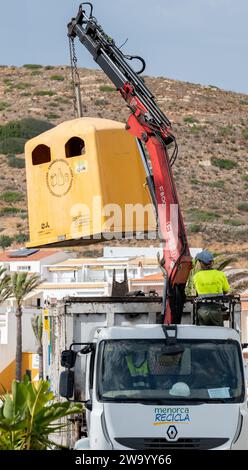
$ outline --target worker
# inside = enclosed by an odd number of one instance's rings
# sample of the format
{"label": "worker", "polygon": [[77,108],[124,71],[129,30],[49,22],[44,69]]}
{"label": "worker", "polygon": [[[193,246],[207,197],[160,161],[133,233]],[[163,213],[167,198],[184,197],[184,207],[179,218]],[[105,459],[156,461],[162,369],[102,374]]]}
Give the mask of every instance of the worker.
{"label": "worker", "polygon": [[139,387],[145,387],[149,386],[149,382],[148,384],[147,379],[149,376],[149,370],[147,358],[147,355],[145,351],[135,351],[133,352],[132,352],[126,356],[126,362],[130,376],[132,379],[132,385],[134,388]]}
{"label": "worker", "polygon": [[[201,269],[194,275],[193,280],[194,285],[197,295],[201,297],[212,295],[221,295],[229,293],[230,287],[228,281],[224,273],[213,268],[213,254],[207,250],[203,250],[201,253],[197,254],[196,258],[200,263]],[[223,326],[223,310],[226,310],[224,306],[214,301],[209,303],[205,302],[200,303],[197,311],[199,323],[201,325],[208,325]]]}

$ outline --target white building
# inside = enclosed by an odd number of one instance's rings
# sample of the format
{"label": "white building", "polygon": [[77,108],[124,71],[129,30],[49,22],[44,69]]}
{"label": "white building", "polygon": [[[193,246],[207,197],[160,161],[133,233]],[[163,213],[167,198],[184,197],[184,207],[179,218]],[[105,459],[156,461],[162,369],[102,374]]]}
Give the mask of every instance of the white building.
{"label": "white building", "polygon": [[23,248],[23,249],[12,251],[4,251],[0,252],[0,266],[5,267],[8,271],[12,272],[19,271],[26,271],[32,273],[36,273],[43,276],[43,266],[47,264],[54,264],[62,261],[72,256],[72,254],[61,250],[49,249],[29,249]]}

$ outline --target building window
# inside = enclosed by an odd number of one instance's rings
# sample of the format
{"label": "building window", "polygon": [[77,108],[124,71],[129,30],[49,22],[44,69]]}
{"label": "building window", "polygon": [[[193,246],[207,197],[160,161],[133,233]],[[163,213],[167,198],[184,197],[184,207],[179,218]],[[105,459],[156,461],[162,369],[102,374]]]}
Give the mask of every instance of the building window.
{"label": "building window", "polygon": [[18,266],[17,269],[19,271],[31,271],[31,266],[27,265],[25,266]]}
{"label": "building window", "polygon": [[85,154],[85,144],[84,140],[78,137],[71,137],[73,138],[69,139],[65,145],[65,150],[66,158],[69,158],[82,155]]}
{"label": "building window", "polygon": [[51,160],[51,152],[49,147],[43,144],[39,144],[32,152],[32,161],[33,165],[38,165],[50,162]]}

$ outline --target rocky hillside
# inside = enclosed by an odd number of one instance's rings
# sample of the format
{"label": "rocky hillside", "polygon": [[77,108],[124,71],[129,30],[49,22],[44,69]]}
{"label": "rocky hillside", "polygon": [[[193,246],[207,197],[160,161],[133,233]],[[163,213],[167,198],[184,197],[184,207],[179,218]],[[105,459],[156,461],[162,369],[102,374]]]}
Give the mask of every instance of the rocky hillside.
{"label": "rocky hillside", "polygon": [[[170,80],[163,77],[145,77],[146,84],[153,91],[159,105],[171,120],[179,145],[179,156],[174,166],[174,174],[191,244],[195,246],[210,245],[215,251],[236,251],[243,260],[248,257],[245,251],[248,246],[248,150],[248,95],[223,91],[211,85],[204,86]],[[0,132],[3,125],[11,121],[29,117],[37,118],[56,124],[74,117],[70,67],[43,67],[33,64],[29,64],[20,68],[2,66],[0,82]],[[25,178],[22,155],[17,156],[3,146],[0,140],[0,153],[4,152],[0,157],[0,242],[4,244],[8,236],[14,245],[23,242],[27,233],[27,218]],[[128,116],[128,110],[123,100],[115,90],[112,85],[101,71],[80,69],[81,87],[84,115],[115,119],[125,122]]]}

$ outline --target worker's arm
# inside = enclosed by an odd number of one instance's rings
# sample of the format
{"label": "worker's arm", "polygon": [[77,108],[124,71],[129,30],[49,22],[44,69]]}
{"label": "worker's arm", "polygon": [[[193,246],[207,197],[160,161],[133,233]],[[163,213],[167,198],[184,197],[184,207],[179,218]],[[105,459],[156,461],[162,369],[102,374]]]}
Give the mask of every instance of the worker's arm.
{"label": "worker's arm", "polygon": [[223,272],[222,275],[223,273],[223,293],[226,294],[230,291],[230,286],[226,276]]}

